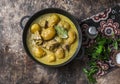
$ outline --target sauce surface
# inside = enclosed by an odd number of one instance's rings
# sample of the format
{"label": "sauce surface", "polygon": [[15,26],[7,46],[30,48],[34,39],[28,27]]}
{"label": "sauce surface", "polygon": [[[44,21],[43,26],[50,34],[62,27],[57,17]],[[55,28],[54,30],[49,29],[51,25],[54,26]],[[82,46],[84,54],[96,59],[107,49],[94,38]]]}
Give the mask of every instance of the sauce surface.
{"label": "sauce surface", "polygon": [[33,22],[31,25],[27,34],[27,45],[30,52],[35,59],[44,64],[49,65],[58,65],[63,63],[69,60],[73,55],[75,53],[78,46],[78,32],[75,26],[71,20],[67,17],[63,15],[56,13],[48,13],[50,14],[46,14],[39,17],[35,20]]}

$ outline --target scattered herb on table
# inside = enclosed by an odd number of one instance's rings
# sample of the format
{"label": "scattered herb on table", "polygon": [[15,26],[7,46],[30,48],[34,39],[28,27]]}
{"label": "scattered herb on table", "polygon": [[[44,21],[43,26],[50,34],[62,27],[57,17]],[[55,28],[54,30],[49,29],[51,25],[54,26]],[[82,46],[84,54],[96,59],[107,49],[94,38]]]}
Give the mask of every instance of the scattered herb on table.
{"label": "scattered herb on table", "polygon": [[111,45],[115,47],[113,48],[117,50],[118,48],[118,42],[120,42],[119,39],[106,38],[99,35],[96,39],[96,43],[91,47],[93,48],[88,48],[87,51],[87,55],[88,55],[90,59],[88,63],[87,62],[88,66],[88,67],[83,69],[83,70],[86,75],[88,79],[90,84],[95,84],[96,82],[96,81],[95,77],[94,77],[96,73],[97,73],[99,69],[96,62],[100,60],[103,61],[108,61],[109,59],[110,54],[111,50],[112,49],[108,46]]}

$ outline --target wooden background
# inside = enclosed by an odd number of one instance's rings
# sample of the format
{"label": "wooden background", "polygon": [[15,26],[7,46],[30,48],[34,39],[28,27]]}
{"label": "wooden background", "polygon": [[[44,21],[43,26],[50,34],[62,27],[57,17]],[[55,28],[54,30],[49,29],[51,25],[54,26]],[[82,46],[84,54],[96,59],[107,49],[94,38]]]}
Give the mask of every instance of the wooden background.
{"label": "wooden background", "polygon": [[[25,53],[22,43],[22,34],[23,30],[20,28],[19,23],[21,18],[26,15],[32,15],[36,12],[42,9],[51,7],[60,8],[61,8],[67,11],[72,14],[80,20],[82,20],[95,14],[105,9],[116,5],[119,4],[120,0],[0,0],[0,84],[88,84],[87,79],[85,75],[81,69],[85,66],[85,62],[83,58],[83,60],[74,60],[70,63],[65,66],[58,68],[50,68],[40,65],[36,63]],[[120,69],[116,69],[103,77],[98,79],[98,83],[96,84],[120,84]]]}

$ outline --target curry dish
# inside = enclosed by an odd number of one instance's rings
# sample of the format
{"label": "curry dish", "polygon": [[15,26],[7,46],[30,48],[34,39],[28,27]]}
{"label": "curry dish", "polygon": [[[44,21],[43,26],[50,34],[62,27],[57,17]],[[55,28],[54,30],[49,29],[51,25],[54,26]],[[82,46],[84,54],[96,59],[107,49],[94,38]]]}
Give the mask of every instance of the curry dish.
{"label": "curry dish", "polygon": [[64,63],[70,59],[73,56],[77,49],[78,45],[78,32],[75,26],[71,20],[67,17],[63,15],[56,13],[48,13],[50,14],[45,14],[39,17],[34,21],[32,23],[30,26],[29,30],[27,34],[27,45],[30,52],[35,59],[44,64],[49,65],[58,65]]}

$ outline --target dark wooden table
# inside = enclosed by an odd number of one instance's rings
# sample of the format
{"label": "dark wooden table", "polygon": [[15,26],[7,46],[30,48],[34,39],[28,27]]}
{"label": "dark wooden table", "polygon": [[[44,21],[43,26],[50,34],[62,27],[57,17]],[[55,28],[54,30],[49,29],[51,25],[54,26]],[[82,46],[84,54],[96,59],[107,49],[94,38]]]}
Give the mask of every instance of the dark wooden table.
{"label": "dark wooden table", "polygon": [[[26,15],[31,15],[40,10],[46,8],[53,7],[57,8],[61,8],[67,11],[72,14],[80,20],[82,20],[93,15],[93,14],[97,14],[98,12],[102,11],[107,8],[114,6],[117,4],[119,4],[120,0],[0,0],[0,84],[88,84],[87,79],[85,75],[81,69],[85,66],[85,62],[83,58],[83,60],[74,60],[70,63],[65,66],[57,68],[50,68],[40,65],[36,63],[25,53],[22,43],[22,34],[23,30],[20,28],[19,23],[21,18]],[[111,72],[103,77],[98,79],[98,83],[96,84],[120,84],[120,69],[116,69]]]}

